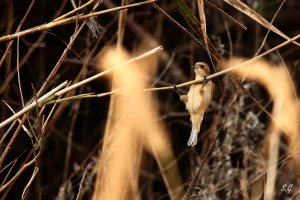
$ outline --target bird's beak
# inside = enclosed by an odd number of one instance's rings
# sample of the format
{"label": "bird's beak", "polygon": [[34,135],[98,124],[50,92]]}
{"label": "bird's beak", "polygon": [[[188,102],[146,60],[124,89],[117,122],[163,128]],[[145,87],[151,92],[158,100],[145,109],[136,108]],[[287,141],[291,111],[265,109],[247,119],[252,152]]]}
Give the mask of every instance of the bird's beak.
{"label": "bird's beak", "polygon": [[193,69],[197,68],[195,67],[197,66],[192,66]]}

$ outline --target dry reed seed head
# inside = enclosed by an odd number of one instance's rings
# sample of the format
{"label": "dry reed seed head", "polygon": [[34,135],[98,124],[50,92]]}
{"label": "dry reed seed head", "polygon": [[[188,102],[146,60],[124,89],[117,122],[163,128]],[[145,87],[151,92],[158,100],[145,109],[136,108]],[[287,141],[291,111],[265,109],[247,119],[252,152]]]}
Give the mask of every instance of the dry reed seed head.
{"label": "dry reed seed head", "polygon": [[104,31],[104,29],[94,18],[90,17],[86,24],[87,24],[88,28],[92,31],[92,36],[96,38],[97,38],[99,34],[100,34],[103,29]]}

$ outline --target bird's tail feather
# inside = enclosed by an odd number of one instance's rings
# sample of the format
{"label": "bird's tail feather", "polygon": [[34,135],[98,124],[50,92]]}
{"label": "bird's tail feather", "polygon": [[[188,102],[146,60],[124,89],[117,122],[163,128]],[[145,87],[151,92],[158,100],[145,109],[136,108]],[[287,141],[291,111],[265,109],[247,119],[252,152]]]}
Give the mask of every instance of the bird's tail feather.
{"label": "bird's tail feather", "polygon": [[198,133],[197,129],[193,127],[192,130],[190,137],[187,144],[189,146],[195,146],[197,143],[197,137]]}
{"label": "bird's tail feather", "polygon": [[200,129],[202,122],[204,114],[202,113],[194,115],[191,116],[192,128],[191,134],[187,144],[189,146],[195,146],[197,143],[197,136],[200,131]]}

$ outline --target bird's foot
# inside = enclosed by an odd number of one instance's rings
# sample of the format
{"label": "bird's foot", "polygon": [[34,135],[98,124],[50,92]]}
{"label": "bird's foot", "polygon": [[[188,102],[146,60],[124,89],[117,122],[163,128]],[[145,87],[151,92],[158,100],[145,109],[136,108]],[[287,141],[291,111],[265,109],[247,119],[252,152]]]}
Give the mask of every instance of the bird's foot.
{"label": "bird's foot", "polygon": [[209,80],[208,81],[207,76],[204,76],[203,78],[204,82],[203,80],[202,90],[203,88],[207,83]]}
{"label": "bird's foot", "polygon": [[173,88],[178,95],[181,96],[181,94],[180,94],[176,85],[177,84],[173,84]]}
{"label": "bird's foot", "polygon": [[188,101],[188,96],[186,95],[180,95],[180,100],[185,103]]}

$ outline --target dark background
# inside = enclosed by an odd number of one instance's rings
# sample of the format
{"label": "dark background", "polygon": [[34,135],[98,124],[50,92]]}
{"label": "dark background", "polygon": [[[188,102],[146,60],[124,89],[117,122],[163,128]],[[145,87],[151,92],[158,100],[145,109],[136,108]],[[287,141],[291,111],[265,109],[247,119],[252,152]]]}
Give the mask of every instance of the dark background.
{"label": "dark background", "polygon": [[[242,199],[238,181],[239,173],[246,169],[249,180],[255,176],[255,166],[259,165],[259,151],[269,123],[268,117],[242,92],[238,91],[238,98],[233,104],[230,113],[228,109],[237,90],[227,75],[214,80],[216,89],[213,101],[207,112],[201,129],[200,144],[194,149],[189,149],[186,145],[191,127],[188,114],[183,103],[179,101],[178,94],[173,91],[157,92],[161,118],[167,125],[183,179],[187,187],[191,180],[191,173],[195,173],[199,163],[199,159],[203,158],[216,133],[214,130],[218,130],[219,136],[208,160],[209,174],[203,174],[204,179],[197,184],[204,191],[209,191],[208,182],[216,187],[220,179],[230,185],[216,191],[211,198],[228,199]],[[94,99],[66,102],[61,110],[52,120],[52,124],[46,132],[44,149],[38,161],[39,171],[27,195],[27,199],[53,199],[58,196],[60,186],[67,184],[66,199],[75,199],[84,169],[88,169],[89,179],[86,184],[87,191],[84,198],[89,199],[93,191],[94,179],[92,169],[98,156],[107,116],[109,97]],[[131,52],[148,35],[165,48],[169,61],[174,53],[174,60],[170,68],[156,86],[172,85],[193,79],[192,65],[198,60],[210,62],[207,52],[191,38],[150,5],[128,9],[128,19],[125,32],[124,45]],[[44,38],[22,65],[20,70],[22,87],[25,103],[35,96],[32,87],[38,90],[61,56],[75,29],[75,24],[69,24],[20,38],[20,61],[36,43],[41,34],[46,33]],[[210,1],[246,26],[248,30],[243,30],[206,5],[207,34],[224,60],[232,56],[253,57],[261,44],[268,30],[222,1]],[[79,35],[55,77],[50,82],[51,87],[67,80],[74,80],[83,66],[82,62],[91,54],[93,48],[97,49],[87,67],[86,78],[98,72],[95,68],[97,61],[96,54],[108,45],[116,43],[118,12],[114,12],[94,18],[104,28],[95,39],[87,26]],[[16,69],[17,52],[16,39],[0,70],[0,98],[6,101],[16,112],[22,108],[16,73],[10,81],[6,82],[11,73]],[[32,144],[27,134],[22,129],[10,149],[0,172],[0,184],[8,174],[8,179],[14,176],[22,165],[32,158]],[[149,184],[149,178],[141,175],[140,180],[142,199],[168,199],[168,195],[154,159],[145,152],[142,166],[145,171],[153,176]],[[30,0],[22,1],[0,0],[0,36],[14,33],[30,4]],[[69,1],[55,1],[37,0],[33,7],[21,30],[48,23],[64,2],[66,3],[61,14],[65,13],[73,9]],[[290,37],[299,34],[300,4],[298,0],[290,0],[285,2],[274,22],[275,26]],[[274,64],[284,61],[295,83],[297,92],[299,92],[299,47],[291,44],[264,57]],[[22,192],[32,173],[34,167],[29,167],[10,187],[0,194],[1,199],[20,199]],[[248,5],[270,21],[282,1],[245,1]],[[183,26],[194,34],[180,13],[174,1],[157,1],[157,4]],[[244,82],[253,96],[263,104],[270,111],[273,107],[269,96],[263,88],[252,82]],[[94,92],[99,93],[109,91],[110,83],[107,79],[100,79],[89,84],[75,94]],[[285,41],[280,36],[270,32],[261,53]],[[72,151],[68,163],[70,168],[65,171],[68,130],[72,130]],[[12,115],[4,103],[0,103],[0,120],[2,121]],[[251,128],[245,128],[249,121],[249,112],[253,112],[259,123]],[[11,138],[15,127],[0,146],[1,155]],[[106,1],[97,10],[107,9],[112,4],[119,5],[119,1]],[[197,17],[196,1],[185,1]],[[9,42],[1,42],[0,47],[1,58]],[[161,59],[158,74],[163,71],[167,63]],[[287,183],[294,183],[294,176],[285,176]],[[36,119],[36,112],[32,111],[28,117],[32,120]],[[284,199],[289,196],[278,193],[278,199]],[[76,114],[75,124],[72,128],[72,116]],[[238,122],[229,124],[238,115]],[[290,172],[281,170],[282,177]],[[222,172],[232,170],[232,176]],[[2,128],[0,132],[1,137],[7,128]],[[45,113],[50,113],[50,107],[46,107]],[[79,104],[80,108],[74,112],[74,107]],[[188,88],[179,90],[183,93],[187,92]],[[221,125],[226,114],[226,124]],[[134,28],[138,27],[143,32],[138,32]],[[153,82],[156,77],[149,77]],[[91,8],[83,10],[88,13]],[[216,129],[210,129],[213,124]]]}

